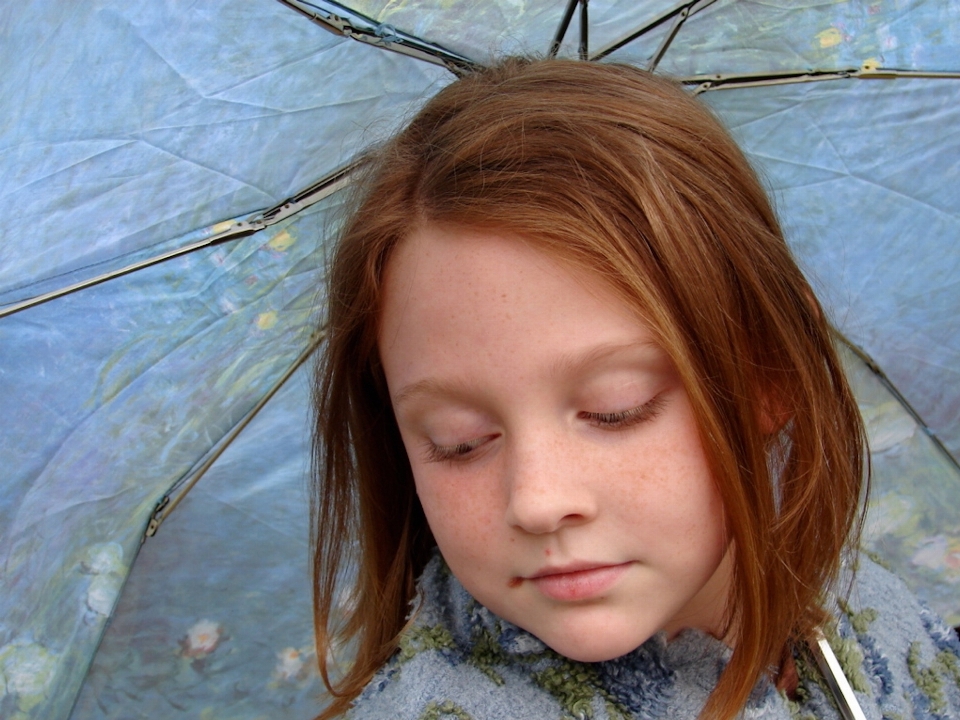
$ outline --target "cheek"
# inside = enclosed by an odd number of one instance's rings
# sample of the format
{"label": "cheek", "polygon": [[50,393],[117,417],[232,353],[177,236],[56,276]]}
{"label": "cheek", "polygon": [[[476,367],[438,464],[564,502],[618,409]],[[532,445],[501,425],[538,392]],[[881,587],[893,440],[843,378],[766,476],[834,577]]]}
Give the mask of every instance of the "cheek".
{"label": "cheek", "polygon": [[476,477],[449,477],[446,472],[432,472],[414,468],[414,474],[417,493],[432,533],[445,556],[455,553],[479,556],[482,549],[490,546],[498,527],[498,517],[502,523],[504,512],[498,505],[496,490]]}
{"label": "cheek", "polygon": [[617,451],[614,465],[597,463],[611,471],[598,479],[606,489],[606,507],[626,522],[633,517],[635,531],[651,542],[677,544],[677,552],[687,543],[703,548],[707,545],[722,546],[724,534],[724,515],[722,501],[697,432],[690,419],[682,414],[658,426],[656,432],[639,435],[636,443],[631,443]]}

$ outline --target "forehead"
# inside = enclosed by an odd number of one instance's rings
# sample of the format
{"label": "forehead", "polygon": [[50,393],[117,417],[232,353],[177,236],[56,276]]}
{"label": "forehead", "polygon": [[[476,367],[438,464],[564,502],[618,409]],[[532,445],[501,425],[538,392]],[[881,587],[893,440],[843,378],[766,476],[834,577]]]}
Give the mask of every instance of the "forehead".
{"label": "forehead", "polygon": [[[457,300],[495,289],[494,285],[508,284],[510,279],[517,283],[551,280],[573,292],[585,291],[608,305],[617,307],[642,319],[638,303],[620,296],[613,284],[597,271],[572,260],[573,252],[564,255],[549,243],[503,229],[480,228],[448,223],[424,223],[415,227],[391,252],[385,264],[382,282],[382,305],[405,296],[406,302],[452,285]],[[495,295],[482,295],[488,301],[506,300],[515,294],[508,290]]]}
{"label": "forehead", "polygon": [[521,238],[489,231],[426,224],[397,247],[384,271],[382,312],[377,343],[392,394],[401,386],[431,378],[471,378],[500,383],[497,373],[510,374],[514,379],[556,377],[560,368],[572,368],[582,361],[600,358],[619,348],[650,346],[658,359],[665,355],[634,306],[623,301],[600,275],[559,260]]}
{"label": "forehead", "polygon": [[[618,298],[611,285],[595,272],[575,265],[569,260],[546,250],[542,244],[507,231],[428,223],[419,226],[394,248],[383,270],[381,329],[385,329],[407,313],[431,311],[436,321],[443,317],[502,312],[504,320],[513,319],[518,311],[559,314],[572,309],[566,299],[584,293],[616,313],[636,315],[632,306]],[[535,285],[539,292],[528,292]]]}

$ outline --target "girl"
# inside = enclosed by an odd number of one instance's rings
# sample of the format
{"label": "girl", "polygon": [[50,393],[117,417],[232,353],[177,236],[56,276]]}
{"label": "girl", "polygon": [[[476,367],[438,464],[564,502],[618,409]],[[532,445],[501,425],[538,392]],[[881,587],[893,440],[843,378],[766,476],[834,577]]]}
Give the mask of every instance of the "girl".
{"label": "girl", "polygon": [[[316,398],[315,617],[320,668],[335,700],[320,717],[393,718],[626,718],[839,717],[841,711],[876,717],[938,717],[960,712],[960,666],[956,639],[888,574],[856,555],[864,472],[864,432],[821,310],[788,250],[768,201],[742,154],[711,114],[672,83],[630,67],[563,61],[509,61],[445,87],[395,138],[369,159],[360,202],[343,230],[330,273],[327,357],[320,366]],[[822,632],[839,652],[842,669],[820,674],[813,662]],[[338,681],[331,679],[328,654],[348,646],[355,659]],[[849,682],[855,692],[833,698],[827,687]]]}

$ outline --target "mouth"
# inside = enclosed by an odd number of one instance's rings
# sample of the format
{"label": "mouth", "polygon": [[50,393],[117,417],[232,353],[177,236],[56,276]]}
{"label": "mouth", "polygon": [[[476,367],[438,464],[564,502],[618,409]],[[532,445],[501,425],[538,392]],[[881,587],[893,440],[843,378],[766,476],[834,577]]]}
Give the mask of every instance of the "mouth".
{"label": "mouth", "polygon": [[612,588],[632,563],[627,562],[619,564],[580,564],[542,569],[525,579],[531,583],[545,596],[556,601],[569,602],[596,599]]}

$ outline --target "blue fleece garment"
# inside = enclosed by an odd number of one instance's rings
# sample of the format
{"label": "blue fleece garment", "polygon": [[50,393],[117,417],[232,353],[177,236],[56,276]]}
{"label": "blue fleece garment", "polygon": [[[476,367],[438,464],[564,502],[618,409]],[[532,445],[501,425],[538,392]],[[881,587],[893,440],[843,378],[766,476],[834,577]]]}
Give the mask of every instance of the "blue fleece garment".
{"label": "blue fleece garment", "polygon": [[[366,687],[347,716],[353,720],[538,720],[568,718],[580,720],[639,720],[696,718],[732,653],[723,643],[699,631],[687,630],[668,643],[661,632],[627,655],[606,662],[581,664],[556,654],[534,636],[494,615],[471,597],[438,556],[431,561],[420,579],[416,616],[402,636],[399,650]],[[914,597],[899,579],[866,558],[862,558],[848,599],[837,603],[837,624],[827,634],[868,720],[960,720],[960,645],[953,631]],[[759,682],[741,716],[750,720],[839,720],[840,716],[814,664],[798,659],[801,683],[796,702],[786,698],[765,678]]]}

